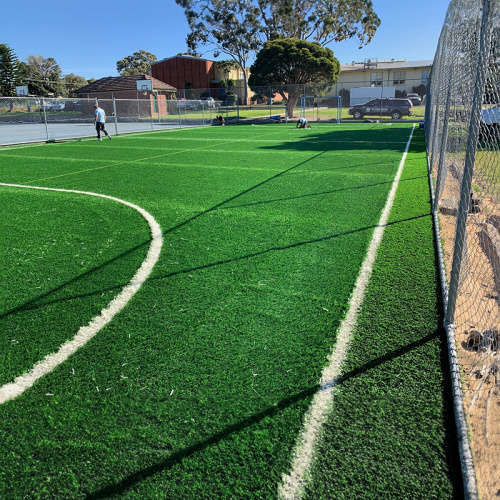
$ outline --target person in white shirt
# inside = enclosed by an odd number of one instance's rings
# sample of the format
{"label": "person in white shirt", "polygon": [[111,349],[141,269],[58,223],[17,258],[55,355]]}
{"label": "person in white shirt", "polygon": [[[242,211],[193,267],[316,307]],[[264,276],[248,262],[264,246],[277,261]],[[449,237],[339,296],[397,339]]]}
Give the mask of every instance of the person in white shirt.
{"label": "person in white shirt", "polygon": [[296,128],[307,128],[307,119],[301,117],[297,122]]}
{"label": "person in white shirt", "polygon": [[101,130],[111,141],[111,137],[105,129],[105,120],[106,116],[105,111],[96,104],[94,106],[95,110],[94,117],[94,123],[96,128],[97,134],[97,141],[103,140],[101,138]]}

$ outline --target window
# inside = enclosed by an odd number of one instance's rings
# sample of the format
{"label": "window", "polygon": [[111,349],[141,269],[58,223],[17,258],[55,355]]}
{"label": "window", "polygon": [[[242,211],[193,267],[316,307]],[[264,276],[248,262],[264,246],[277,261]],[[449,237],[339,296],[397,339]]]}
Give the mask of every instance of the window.
{"label": "window", "polygon": [[422,76],[421,83],[423,84],[427,84],[428,74],[428,70],[422,70]]}
{"label": "window", "polygon": [[382,86],[382,73],[380,72],[376,72],[378,73],[371,73],[371,86]]}
{"label": "window", "polygon": [[405,83],[406,77],[406,73],[405,71],[402,71],[398,72],[393,72],[393,85],[404,85]]}

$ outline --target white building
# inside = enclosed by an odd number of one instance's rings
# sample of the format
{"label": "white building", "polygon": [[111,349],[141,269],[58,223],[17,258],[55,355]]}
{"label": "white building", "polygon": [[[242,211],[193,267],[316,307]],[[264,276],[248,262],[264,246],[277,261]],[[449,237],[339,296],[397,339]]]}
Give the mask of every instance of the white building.
{"label": "white building", "polygon": [[386,60],[368,59],[363,62],[353,62],[347,65],[341,65],[341,71],[337,86],[338,89],[345,89],[349,90],[356,87],[394,87],[396,91],[412,92],[414,88],[422,84],[427,84],[433,60],[409,61],[402,59],[390,59]]}

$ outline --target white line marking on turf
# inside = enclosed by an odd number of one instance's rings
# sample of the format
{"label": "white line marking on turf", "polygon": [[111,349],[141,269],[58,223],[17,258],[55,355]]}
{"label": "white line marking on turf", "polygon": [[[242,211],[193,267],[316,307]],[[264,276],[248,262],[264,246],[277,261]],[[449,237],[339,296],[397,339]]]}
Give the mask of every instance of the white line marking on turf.
{"label": "white line marking on turf", "polygon": [[289,475],[283,475],[282,482],[277,489],[280,499],[298,499],[303,497],[305,484],[310,479],[311,467],[314,457],[314,452],[322,427],[326,422],[329,412],[333,405],[334,389],[338,385],[342,367],[351,342],[358,315],[372,271],[376,256],[393,203],[414,130],[413,126],[382,214],[373,235],[367,255],[362,265],[350,302],[348,311],[345,318],[339,328],[336,344],[329,358],[329,363],[323,371],[318,391],[314,396],[308,412],[305,417],[304,426],[295,448],[291,471]]}
{"label": "white line marking on turf", "polygon": [[138,270],[127,286],[95,317],[85,326],[80,328],[74,338],[61,346],[57,352],[48,355],[34,365],[30,371],[18,377],[11,383],[6,384],[0,387],[0,405],[15,398],[31,387],[38,379],[54,370],[57,366],[65,361],[74,353],[91,339],[123,309],[149,276],[159,257],[163,242],[161,228],[152,215],[140,207],[129,202],[114,197],[96,193],[81,191],[1,183],[4,186],[54,191],[95,196],[118,202],[137,210],[147,221],[151,230],[152,239],[147,256]]}

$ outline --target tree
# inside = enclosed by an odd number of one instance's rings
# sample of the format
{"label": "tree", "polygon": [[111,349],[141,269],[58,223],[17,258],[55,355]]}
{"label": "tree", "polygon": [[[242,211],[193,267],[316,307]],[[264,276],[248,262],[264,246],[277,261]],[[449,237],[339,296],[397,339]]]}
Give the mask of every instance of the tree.
{"label": "tree", "polygon": [[16,96],[15,86],[22,84],[22,74],[20,68],[19,62],[13,50],[6,44],[0,44],[0,95],[5,96]]}
{"label": "tree", "polygon": [[175,0],[183,8],[191,30],[187,38],[188,47],[194,51],[198,45],[214,45],[217,51],[227,54],[236,62],[243,72],[246,90],[246,63],[251,54],[262,48],[262,40],[270,41],[279,38],[297,38],[301,40],[316,41],[324,46],[334,41],[340,41],[357,36],[361,46],[370,42],[380,24],[380,20],[374,11],[372,0]]}
{"label": "tree", "polygon": [[194,52],[199,45],[213,45],[216,57],[221,52],[229,56],[242,71],[244,87],[244,101],[247,102],[247,62],[251,54],[261,46],[260,33],[260,27],[257,21],[258,9],[252,4],[251,0],[176,0],[176,3],[185,9],[185,14],[191,30],[187,38],[188,48]]}
{"label": "tree", "polygon": [[21,62],[20,65],[24,78],[27,83],[29,93],[37,95],[65,95],[65,89],[61,81],[61,69],[53,57],[45,58],[39,55],[29,55],[26,62]]}
{"label": "tree", "polygon": [[117,61],[117,70],[121,76],[140,75],[147,73],[152,63],[157,62],[157,56],[144,50],[139,50],[138,52],[134,52],[133,55],[125,57],[124,59]]}
{"label": "tree", "polygon": [[294,38],[272,40],[265,42],[263,49],[258,53],[255,61],[250,68],[251,74],[249,80],[250,86],[281,86],[274,90],[279,93],[288,104],[288,116],[292,118],[294,108],[301,93],[298,84],[336,83],[340,73],[340,66],[331,49],[323,47],[317,42],[309,42]]}
{"label": "tree", "polygon": [[83,77],[70,73],[62,78],[62,82],[66,89],[66,95],[72,94],[76,90],[88,84],[87,80]]}
{"label": "tree", "polygon": [[[238,65],[232,60],[221,60],[215,62],[216,68],[222,73],[223,77],[220,79],[219,84],[220,88],[226,89],[226,94],[231,94],[237,82],[232,78],[229,77],[231,70],[238,68]],[[247,98],[245,95],[245,99]]]}
{"label": "tree", "polygon": [[373,9],[372,0],[257,0],[258,4],[260,21],[267,40],[272,40],[278,38],[297,38],[303,40],[318,41],[323,47],[333,41],[337,42],[355,37],[359,39],[360,47],[370,42],[380,24],[380,20]]}

